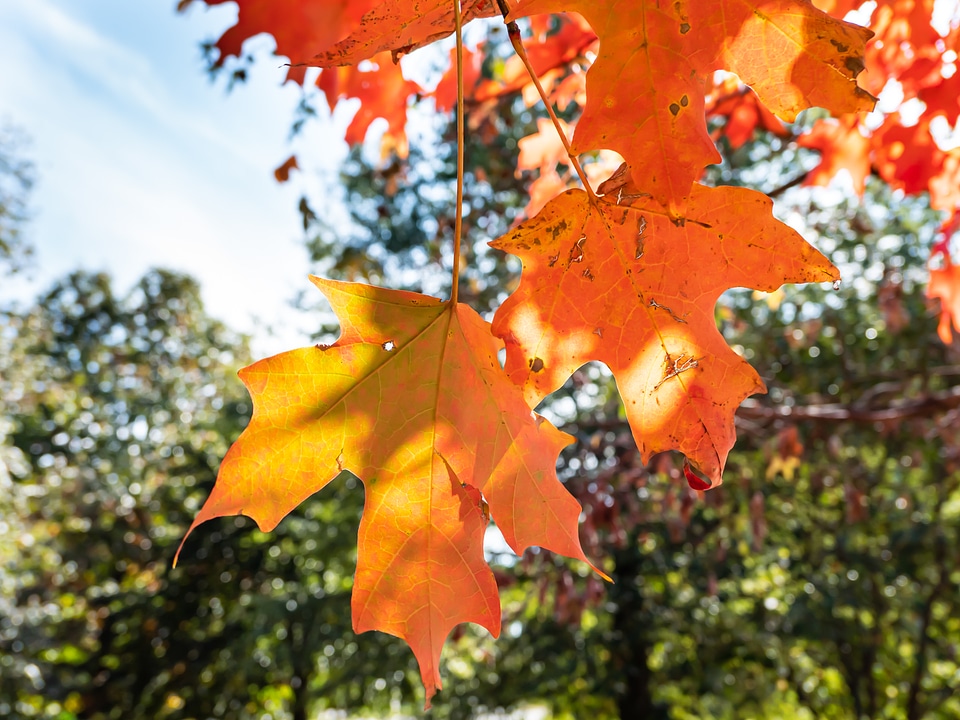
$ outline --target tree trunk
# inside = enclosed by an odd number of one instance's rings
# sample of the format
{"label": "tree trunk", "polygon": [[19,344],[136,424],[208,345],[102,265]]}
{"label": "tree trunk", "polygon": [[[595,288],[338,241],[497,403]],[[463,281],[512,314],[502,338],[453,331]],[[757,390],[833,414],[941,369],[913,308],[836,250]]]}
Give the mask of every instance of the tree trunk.
{"label": "tree trunk", "polygon": [[666,708],[654,702],[652,692],[653,675],[648,665],[650,642],[647,632],[651,619],[645,616],[644,599],[639,586],[642,581],[641,566],[642,562],[636,542],[628,542],[625,548],[614,553],[616,567],[613,576],[614,584],[609,588],[608,596],[616,606],[613,616],[613,641],[610,648],[612,665],[621,669],[622,687],[616,698],[620,720],[652,720],[669,717]]}

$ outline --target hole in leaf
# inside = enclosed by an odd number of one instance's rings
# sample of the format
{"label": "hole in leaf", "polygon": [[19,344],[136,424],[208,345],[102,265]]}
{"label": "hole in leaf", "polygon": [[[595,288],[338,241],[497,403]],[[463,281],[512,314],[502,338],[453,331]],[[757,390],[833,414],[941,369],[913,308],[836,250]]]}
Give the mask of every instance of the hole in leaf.
{"label": "hole in leaf", "polygon": [[578,263],[582,261],[584,256],[583,247],[586,240],[586,236],[582,234],[576,242],[570,253],[570,263]]}
{"label": "hole in leaf", "polygon": [[382,348],[387,352],[391,352],[395,349],[396,345],[393,340],[388,340],[382,344]]}

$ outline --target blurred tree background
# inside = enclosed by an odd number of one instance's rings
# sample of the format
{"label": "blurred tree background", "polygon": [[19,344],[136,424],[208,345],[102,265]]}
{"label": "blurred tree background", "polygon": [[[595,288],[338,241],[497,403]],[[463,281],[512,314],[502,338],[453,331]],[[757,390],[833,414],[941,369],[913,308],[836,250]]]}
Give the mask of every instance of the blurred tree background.
{"label": "blurred tree background", "polygon": [[[875,180],[863,202],[817,203],[807,193],[782,193],[778,214],[803,220],[806,234],[842,268],[843,287],[793,286],[769,295],[731,291],[717,306],[717,321],[728,341],[757,368],[771,392],[746,401],[738,416],[739,438],[721,487],[702,494],[687,488],[677,458],[666,454],[642,464],[607,370],[585,365],[542,409],[578,440],[561,456],[560,476],[584,506],[583,545],[616,581],[605,585],[583,567],[541,551],[514,559],[493,536],[489,544],[502,594],[505,630],[497,642],[471,627],[458,628],[444,655],[444,690],[434,701],[436,718],[469,718],[503,712],[562,718],[958,718],[960,706],[960,356],[936,338],[936,310],[924,300],[924,264],[938,219],[922,198],[903,198]],[[125,297],[103,275],[76,273],[59,281],[30,307],[0,308],[0,718],[146,718],[283,718],[417,716],[423,699],[417,669],[407,646],[385,635],[352,633],[349,603],[363,488],[347,473],[265,535],[244,517],[208,523],[191,537],[176,570],[170,560],[191,519],[212,487],[220,459],[250,417],[249,399],[234,373],[250,360],[248,341],[206,314],[192,278],[154,269]],[[360,147],[354,150],[341,176],[350,226],[331,228],[318,198],[301,201],[308,248],[318,271],[336,277],[445,294],[453,211],[454,145],[448,116],[405,158],[372,163]],[[537,115],[515,97],[493,113],[474,110],[468,135],[465,300],[490,311],[517,282],[518,264],[485,245],[521,216],[528,176],[514,176],[518,140],[535,132]],[[706,182],[779,188],[813,163],[791,139],[762,134],[738,149],[724,145],[725,164],[711,170]],[[31,170],[20,145],[0,143],[0,262],[9,270],[21,264]]]}

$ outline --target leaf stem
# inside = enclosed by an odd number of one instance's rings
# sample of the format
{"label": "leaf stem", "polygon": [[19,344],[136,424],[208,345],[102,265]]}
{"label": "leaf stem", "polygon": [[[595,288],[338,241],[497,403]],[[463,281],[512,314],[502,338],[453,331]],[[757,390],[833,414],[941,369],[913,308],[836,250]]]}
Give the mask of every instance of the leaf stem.
{"label": "leaf stem", "polygon": [[458,301],[461,243],[463,212],[464,152],[464,101],[462,19],[461,0],[453,0],[455,17],[457,90],[457,170],[456,193],[456,209],[454,234],[453,277],[450,303],[455,308]]}
{"label": "leaf stem", "polygon": [[562,142],[569,159],[591,200],[595,201],[597,197],[590,185],[578,158],[574,153],[557,116],[537,75],[529,60],[522,42],[521,32],[515,21],[506,21],[510,10],[505,0],[497,0],[498,6],[504,18],[511,44],[524,66],[535,87]]}

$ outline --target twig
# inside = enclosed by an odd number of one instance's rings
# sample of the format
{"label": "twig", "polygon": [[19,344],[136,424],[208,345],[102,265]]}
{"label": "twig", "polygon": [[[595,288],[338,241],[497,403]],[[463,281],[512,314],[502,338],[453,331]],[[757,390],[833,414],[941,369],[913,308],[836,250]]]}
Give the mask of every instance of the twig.
{"label": "twig", "polygon": [[585,190],[593,201],[598,200],[577,157],[574,153],[557,116],[542,85],[525,52],[519,27],[515,21],[507,21],[510,9],[505,0],[497,0],[498,6],[504,18],[511,44],[524,66],[535,87],[562,142],[569,160],[577,173]]}
{"label": "twig", "polygon": [[788,190],[803,183],[809,175],[809,171],[803,173],[784,184],[777,187],[770,191],[766,192],[766,195],[772,199],[782,194]]}
{"label": "twig", "polygon": [[927,416],[933,413],[960,407],[960,387],[955,387],[950,390],[938,393],[932,393],[910,400],[893,403],[887,407],[872,409],[860,409],[853,405],[835,404],[814,405],[794,407],[781,406],[775,407],[766,407],[753,400],[746,400],[737,412],[737,416],[757,420],[814,420],[830,422],[854,422],[867,423],[900,420],[912,417]]}

